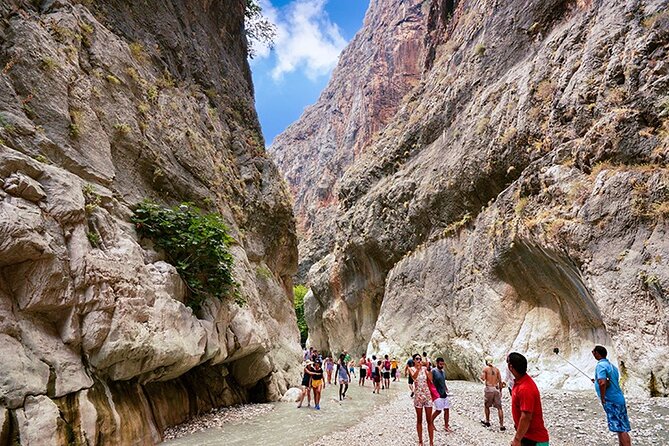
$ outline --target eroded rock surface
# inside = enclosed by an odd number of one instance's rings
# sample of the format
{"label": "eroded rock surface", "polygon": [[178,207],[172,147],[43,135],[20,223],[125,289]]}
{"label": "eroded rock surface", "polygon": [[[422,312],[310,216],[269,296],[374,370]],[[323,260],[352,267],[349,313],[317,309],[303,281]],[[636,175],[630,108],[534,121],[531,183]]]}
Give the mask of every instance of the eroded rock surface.
{"label": "eroded rock surface", "polygon": [[[243,29],[245,1],[197,2],[96,2],[11,0],[0,5],[0,338],[0,444],[151,444],[160,441],[164,429],[215,407],[241,402],[275,400],[299,380],[300,340],[290,294],[297,261],[295,230],[288,195],[277,170],[265,154],[255,113]],[[170,205],[185,201],[222,214],[233,238],[234,276],[246,304],[239,306],[232,297],[206,302],[196,313],[185,305],[188,291],[173,265],[147,241],[139,238],[130,220],[133,206],[148,198]]]}
{"label": "eroded rock surface", "polygon": [[300,261],[297,280],[304,283],[306,274],[313,263],[328,253],[334,245],[336,228],[334,224],[335,211],[339,200],[335,191],[344,172],[369,147],[371,142],[395,114],[404,95],[419,82],[426,55],[425,36],[428,25],[428,2],[421,0],[394,0],[390,1],[371,1],[363,28],[342,53],[331,80],[315,104],[306,109],[302,117],[276,138],[268,150],[272,154],[287,180],[295,197],[294,208],[300,234]]}
{"label": "eroded rock surface", "polygon": [[628,392],[669,394],[669,301],[669,246],[666,238],[669,203],[668,138],[669,132],[668,85],[669,18],[666,1],[555,1],[431,0],[426,67],[421,83],[401,102],[398,111],[380,135],[346,173],[338,189],[337,238],[332,250],[310,269],[311,292],[305,303],[311,343],[323,349],[369,351],[407,356],[416,351],[447,355],[450,377],[476,378],[486,353],[501,361],[509,350],[527,353],[540,382],[570,388],[590,385],[572,378],[576,373],[553,354],[554,346],[581,368],[593,370],[592,344],[605,343],[621,366]]}

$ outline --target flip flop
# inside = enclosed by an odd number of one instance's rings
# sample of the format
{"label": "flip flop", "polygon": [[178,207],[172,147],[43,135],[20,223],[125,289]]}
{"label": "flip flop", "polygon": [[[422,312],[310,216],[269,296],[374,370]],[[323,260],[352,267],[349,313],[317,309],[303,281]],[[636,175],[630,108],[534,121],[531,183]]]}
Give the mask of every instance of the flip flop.
{"label": "flip flop", "polygon": [[481,424],[486,427],[490,427],[492,425],[488,422],[483,421],[485,420],[480,420]]}

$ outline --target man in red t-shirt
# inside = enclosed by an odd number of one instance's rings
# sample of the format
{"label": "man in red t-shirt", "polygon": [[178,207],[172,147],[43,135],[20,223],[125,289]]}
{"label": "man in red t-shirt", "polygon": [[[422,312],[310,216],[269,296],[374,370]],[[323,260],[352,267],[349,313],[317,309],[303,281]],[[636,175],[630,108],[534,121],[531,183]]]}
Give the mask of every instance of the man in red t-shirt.
{"label": "man in red t-shirt", "polygon": [[513,352],[508,355],[507,360],[508,369],[513,374],[515,381],[512,391],[512,412],[516,433],[510,446],[549,446],[549,436],[544,424],[540,395],[534,380],[527,373],[527,359],[519,353]]}

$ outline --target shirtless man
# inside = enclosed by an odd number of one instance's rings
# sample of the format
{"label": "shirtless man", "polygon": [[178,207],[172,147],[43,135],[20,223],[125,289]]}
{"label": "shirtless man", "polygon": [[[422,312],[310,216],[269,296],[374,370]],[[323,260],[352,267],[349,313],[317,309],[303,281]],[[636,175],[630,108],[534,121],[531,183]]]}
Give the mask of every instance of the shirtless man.
{"label": "shirtless man", "polygon": [[485,360],[486,366],[483,370],[480,377],[485,384],[484,397],[484,406],[485,420],[480,422],[485,426],[490,428],[490,407],[497,407],[501,431],[505,431],[503,419],[503,411],[501,403],[501,391],[503,387],[502,383],[503,383],[499,369],[493,366],[493,359],[490,357],[486,357]]}
{"label": "shirtless man", "polygon": [[363,353],[360,360],[359,361],[359,369],[360,367],[359,374],[360,372],[359,379],[359,386],[364,386],[366,377],[367,375],[367,360],[366,355],[367,354]]}

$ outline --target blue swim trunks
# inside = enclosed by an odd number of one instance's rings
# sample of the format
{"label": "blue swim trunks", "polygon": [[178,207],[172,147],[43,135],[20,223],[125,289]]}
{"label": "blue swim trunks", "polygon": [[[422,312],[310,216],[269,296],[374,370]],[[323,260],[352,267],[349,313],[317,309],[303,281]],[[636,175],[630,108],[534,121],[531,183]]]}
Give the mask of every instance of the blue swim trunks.
{"label": "blue swim trunks", "polygon": [[627,413],[626,404],[618,404],[609,402],[605,402],[604,407],[607,417],[608,423],[608,427],[611,432],[628,432],[631,430]]}

